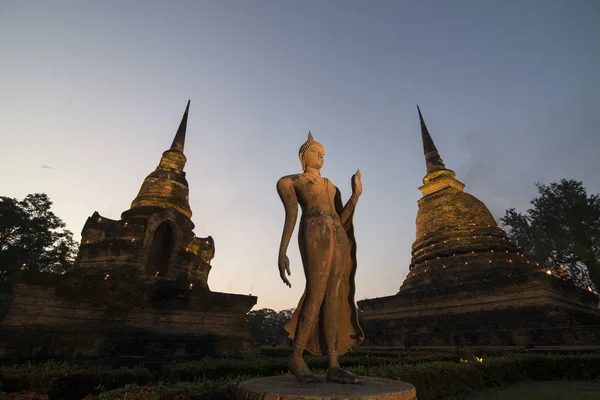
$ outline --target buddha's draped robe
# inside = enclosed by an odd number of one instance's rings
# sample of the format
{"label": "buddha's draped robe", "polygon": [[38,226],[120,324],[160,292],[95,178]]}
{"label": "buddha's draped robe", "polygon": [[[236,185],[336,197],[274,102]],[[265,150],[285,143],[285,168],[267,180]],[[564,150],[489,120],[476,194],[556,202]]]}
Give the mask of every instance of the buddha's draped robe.
{"label": "buddha's draped robe", "polygon": [[[358,317],[358,311],[355,302],[355,277],[357,266],[356,247],[353,222],[354,208],[350,214],[343,227],[348,240],[351,263],[343,269],[341,276],[337,277],[330,274],[329,279],[340,279],[339,291],[337,297],[337,343],[336,351],[338,355],[344,354],[353,347],[359,345],[364,339],[364,334],[359,324]],[[321,310],[308,341],[306,345],[306,350],[313,355],[327,355],[327,349],[322,322],[323,308],[321,304]],[[290,339],[294,339],[299,317],[311,282],[307,279],[305,290],[289,322],[283,328],[288,332]],[[341,219],[341,207],[336,207],[338,215]],[[327,292],[324,297],[327,298]]]}

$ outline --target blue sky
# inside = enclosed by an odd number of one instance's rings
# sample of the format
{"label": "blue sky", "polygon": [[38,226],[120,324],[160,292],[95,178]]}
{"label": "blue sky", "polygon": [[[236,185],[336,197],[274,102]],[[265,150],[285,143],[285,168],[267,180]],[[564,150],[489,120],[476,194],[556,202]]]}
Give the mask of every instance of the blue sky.
{"label": "blue sky", "polygon": [[258,295],[258,306],[279,309],[297,306],[305,282],[295,234],[289,249],[292,289],[287,288],[278,278],[277,253],[285,214],[274,187],[278,177],[300,171],[297,152],[309,129],[327,149],[323,174],[337,184],[346,200],[350,194],[350,176],[360,167],[364,189],[355,218],[358,253],[357,300],[395,294],[408,272],[421,180],[425,173],[416,104],[420,105],[433,138],[445,162],[466,185],[465,190],[485,202],[497,219],[511,206],[524,211],[536,193],[535,182],[548,183],[564,178],[581,179],[592,194],[600,192],[598,153],[600,145],[600,2],[592,0],[456,1],[287,1],[283,0],[211,1],[0,1],[0,168],[3,172],[0,195],[21,198],[32,192],[46,192],[54,203],[53,210],[78,237],[86,218],[96,210],[108,218],[118,218],[130,205],[146,175],[154,169],[173,138],[188,98],[191,102],[186,148],[190,200],[197,236],[213,235],[217,250],[209,280],[211,290]]}

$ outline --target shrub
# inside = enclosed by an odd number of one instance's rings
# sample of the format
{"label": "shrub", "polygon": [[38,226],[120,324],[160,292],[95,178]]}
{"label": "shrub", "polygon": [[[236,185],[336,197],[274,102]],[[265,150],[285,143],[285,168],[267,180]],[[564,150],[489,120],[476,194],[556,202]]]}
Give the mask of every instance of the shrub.
{"label": "shrub", "polygon": [[10,367],[4,366],[0,368],[0,392],[5,392],[10,393],[30,389],[38,393],[49,393],[54,378],[72,370],[73,367],[66,363],[60,363],[52,361],[48,361],[44,363],[35,364],[31,362]]}
{"label": "shrub", "polygon": [[27,388],[35,392],[47,394],[50,392],[54,380],[59,377],[72,370],[74,367],[65,362],[61,362],[47,361],[47,362],[36,364],[32,363],[28,363],[12,367],[12,371],[27,380],[28,384]]}
{"label": "shrub", "polygon": [[134,399],[147,400],[160,400],[160,396],[153,386],[145,386],[141,387],[137,385],[127,385],[123,388],[111,390],[100,394],[96,396],[88,396],[85,398],[91,399],[114,400],[130,400]]}
{"label": "shrub", "polygon": [[249,376],[238,376],[209,381],[183,382],[167,385],[160,383],[159,385],[142,387],[135,385],[130,385],[124,388],[110,391],[91,397],[91,399],[106,400],[134,399],[155,400],[211,400],[236,399],[236,394],[237,384],[242,381],[253,378]]}
{"label": "shrub", "polygon": [[416,387],[419,399],[430,399],[462,393],[467,393],[475,389],[484,387],[483,380],[479,374],[473,373],[474,365],[466,363],[436,362],[412,365],[400,364],[400,363],[377,366],[365,367],[352,367],[348,369],[357,375],[371,376],[404,381],[410,383]]}
{"label": "shrub", "polygon": [[218,380],[226,376],[258,376],[281,375],[289,372],[286,359],[266,357],[259,357],[252,360],[243,360],[211,358],[204,358],[197,361],[178,363],[171,363],[164,366],[159,372],[160,380],[166,383],[203,381],[212,380]]}
{"label": "shrub", "polygon": [[17,374],[13,372],[2,371],[0,374],[0,392],[10,393],[17,392],[28,389],[30,387],[30,383],[28,377]]}
{"label": "shrub", "polygon": [[93,368],[80,369],[63,375],[54,380],[49,395],[50,399],[75,399],[79,400],[89,394],[96,394],[108,390],[125,387],[128,384],[146,385],[152,382],[153,376],[147,368],[121,368],[117,369]]}
{"label": "shrub", "polygon": [[23,392],[6,394],[0,393],[0,399],[5,400],[48,400],[48,395],[44,394],[40,394],[33,392],[27,392],[25,391]]}

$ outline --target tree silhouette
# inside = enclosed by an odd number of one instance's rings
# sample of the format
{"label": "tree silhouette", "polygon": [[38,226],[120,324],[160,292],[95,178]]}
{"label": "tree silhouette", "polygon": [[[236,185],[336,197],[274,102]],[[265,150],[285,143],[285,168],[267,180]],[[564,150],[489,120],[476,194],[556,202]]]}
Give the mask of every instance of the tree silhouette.
{"label": "tree silhouette", "polygon": [[510,228],[509,235],[527,255],[552,269],[554,273],[584,288],[595,286],[596,291],[600,290],[600,198],[599,194],[589,195],[581,181],[563,179],[558,183],[548,185],[536,184],[539,194],[531,202],[533,207],[524,214],[516,212],[514,208],[508,209],[501,220],[504,226]]}
{"label": "tree silhouette", "polygon": [[284,328],[285,323],[289,321],[294,309],[283,310],[278,312],[271,309],[266,309],[252,310],[246,316],[246,323],[249,331],[254,340],[260,345],[281,345],[285,344],[288,335]]}
{"label": "tree silhouette", "polygon": [[63,273],[72,268],[77,250],[77,246],[70,231],[64,229],[65,225],[51,210],[52,203],[45,193],[28,194],[23,200],[0,196],[0,290],[5,292],[9,289],[6,284],[9,273],[18,269],[25,269],[44,272]]}

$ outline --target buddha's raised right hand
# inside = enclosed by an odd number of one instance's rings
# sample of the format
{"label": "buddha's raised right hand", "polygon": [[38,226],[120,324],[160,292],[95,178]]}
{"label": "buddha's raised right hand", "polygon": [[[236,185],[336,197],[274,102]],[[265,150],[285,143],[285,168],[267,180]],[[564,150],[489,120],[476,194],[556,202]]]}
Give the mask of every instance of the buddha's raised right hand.
{"label": "buddha's raised right hand", "polygon": [[287,278],[286,275],[286,271],[288,276],[291,275],[290,265],[289,258],[284,254],[280,254],[279,257],[278,264],[279,266],[280,276],[283,281],[287,286],[291,288],[291,284]]}
{"label": "buddha's raised right hand", "polygon": [[362,189],[362,184],[361,177],[362,177],[360,169],[358,169],[356,173],[353,175],[351,179],[352,195],[357,201],[358,199],[362,193],[363,187]]}

